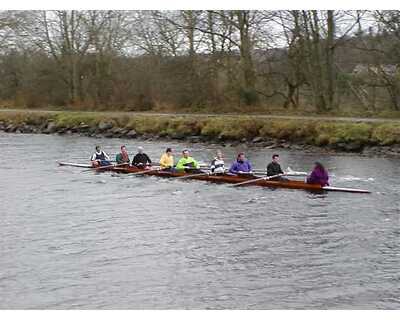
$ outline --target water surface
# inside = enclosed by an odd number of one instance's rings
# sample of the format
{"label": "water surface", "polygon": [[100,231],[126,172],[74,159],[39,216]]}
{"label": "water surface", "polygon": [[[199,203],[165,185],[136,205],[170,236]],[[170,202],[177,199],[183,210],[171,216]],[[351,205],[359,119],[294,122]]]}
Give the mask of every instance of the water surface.
{"label": "water surface", "polygon": [[[360,309],[398,309],[400,305],[399,221],[400,213],[400,159],[368,158],[352,156],[330,156],[306,154],[300,151],[279,151],[283,168],[290,166],[293,170],[308,171],[314,160],[321,160],[330,170],[333,185],[369,189],[373,191],[371,195],[338,193],[318,195],[300,190],[271,189],[258,187],[234,188],[202,182],[88,172],[83,169],[57,166],[56,160],[87,162],[96,143],[114,156],[121,144],[127,144],[131,155],[140,144],[155,162],[167,145],[179,150],[187,145],[175,142],[145,142],[138,140],[101,139],[0,133],[0,147],[2,158],[0,169],[0,249],[0,308],[7,309],[172,309],[228,308],[233,309]],[[274,151],[254,148],[245,150],[255,167],[263,168]],[[190,145],[195,158],[207,162],[219,146]],[[227,159],[232,159],[241,147],[222,149]]]}

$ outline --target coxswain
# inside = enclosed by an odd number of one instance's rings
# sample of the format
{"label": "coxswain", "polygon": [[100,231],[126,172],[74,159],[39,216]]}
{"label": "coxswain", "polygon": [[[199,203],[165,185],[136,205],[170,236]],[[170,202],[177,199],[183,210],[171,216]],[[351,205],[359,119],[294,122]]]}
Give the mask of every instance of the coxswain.
{"label": "coxswain", "polygon": [[172,150],[171,148],[167,148],[165,152],[161,157],[159,163],[162,169],[162,170],[171,171],[173,170],[174,164],[174,160]]}
{"label": "coxswain", "polygon": [[105,152],[101,150],[100,146],[96,146],[95,149],[96,150],[94,154],[92,155],[91,159],[91,163],[93,167],[95,167],[106,166],[111,165],[110,158]]}
{"label": "coxswain", "polygon": [[[270,162],[267,166],[267,176],[271,177],[272,176],[283,175],[284,173],[279,163],[279,156],[278,154],[274,154],[272,157],[272,162]],[[272,180],[287,180],[287,179],[281,176],[277,176],[279,177],[272,178]]]}
{"label": "coxswain", "polygon": [[176,170],[179,172],[187,172],[196,173],[201,171],[199,169],[200,167],[198,163],[195,159],[190,156],[190,154],[189,150],[185,149],[182,153],[182,157],[178,162],[176,166]]}
{"label": "coxswain", "polygon": [[242,173],[248,174],[252,174],[252,168],[250,163],[245,157],[245,156],[244,152],[240,152],[242,153],[239,153],[235,162],[233,163],[232,164],[229,170],[230,173],[235,174],[244,174]]}
{"label": "coxswain", "polygon": [[120,149],[121,149],[121,152],[116,155],[116,160],[117,164],[121,164],[128,163],[129,165],[130,161],[129,156],[125,145],[122,145]]}
{"label": "coxswain", "polygon": [[143,148],[142,147],[138,147],[138,152],[134,157],[132,161],[132,165],[137,167],[138,168],[147,168],[152,165],[150,164],[152,163],[151,160],[147,154],[143,152]]}
{"label": "coxswain", "polygon": [[222,152],[219,150],[217,150],[216,155],[216,157],[212,160],[210,168],[212,173],[215,174],[223,174],[225,171],[225,166]]}
{"label": "coxswain", "polygon": [[306,182],[310,184],[319,184],[323,187],[325,186],[329,186],[329,176],[327,171],[324,167],[320,162],[316,162],[313,164],[315,164],[314,168],[310,175],[306,178]]}

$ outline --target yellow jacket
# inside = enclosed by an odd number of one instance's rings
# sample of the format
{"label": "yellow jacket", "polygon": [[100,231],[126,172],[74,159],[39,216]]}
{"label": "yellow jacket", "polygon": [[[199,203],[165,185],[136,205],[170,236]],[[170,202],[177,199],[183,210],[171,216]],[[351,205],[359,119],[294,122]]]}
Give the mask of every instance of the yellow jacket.
{"label": "yellow jacket", "polygon": [[170,156],[169,157],[167,153],[164,153],[161,157],[161,158],[159,162],[161,167],[164,168],[173,167],[174,163],[174,160],[172,155]]}

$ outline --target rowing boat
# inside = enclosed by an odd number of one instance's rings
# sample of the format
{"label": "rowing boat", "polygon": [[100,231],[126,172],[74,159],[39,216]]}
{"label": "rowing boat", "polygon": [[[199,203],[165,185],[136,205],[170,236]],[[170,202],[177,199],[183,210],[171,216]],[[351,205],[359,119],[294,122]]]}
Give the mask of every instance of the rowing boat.
{"label": "rowing boat", "polygon": [[[370,191],[362,189],[358,189],[327,186],[323,187],[317,184],[309,184],[302,181],[293,180],[283,181],[278,181],[268,180],[258,180],[253,183],[249,183],[246,185],[253,185],[265,187],[276,188],[301,189],[317,192],[326,191],[351,192],[352,193],[370,193]],[[102,167],[92,168],[98,171],[112,171],[118,173],[137,173],[142,172],[145,174],[154,176],[174,178],[187,176],[191,174],[189,173],[172,172],[159,170],[146,170],[137,168],[126,164],[125,166],[101,168]],[[207,175],[194,175],[188,179],[207,181],[207,182],[236,184],[254,179],[261,178],[258,176],[253,176],[245,175],[241,176],[228,174],[216,175],[209,174]],[[58,164],[64,166],[87,167],[91,167],[80,164],[61,162]]]}

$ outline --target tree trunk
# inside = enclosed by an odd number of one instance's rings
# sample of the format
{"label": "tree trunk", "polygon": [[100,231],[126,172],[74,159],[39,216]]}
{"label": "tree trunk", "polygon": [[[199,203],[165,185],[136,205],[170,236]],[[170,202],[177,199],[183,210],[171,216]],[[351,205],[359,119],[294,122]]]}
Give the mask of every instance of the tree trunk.
{"label": "tree trunk", "polygon": [[320,111],[326,111],[326,101],[324,95],[325,90],[323,72],[322,61],[321,47],[320,34],[319,23],[318,12],[315,10],[312,11],[313,23],[311,21],[311,26],[313,33],[313,55],[315,63],[314,65],[315,73],[315,79],[314,77],[316,92],[315,91],[317,107]]}
{"label": "tree trunk", "polygon": [[244,98],[245,103],[249,105],[254,104],[257,100],[257,95],[255,89],[255,74],[253,62],[251,54],[252,45],[251,42],[249,28],[249,11],[237,11],[237,16],[240,35],[240,56],[241,78],[241,84],[242,98]]}
{"label": "tree trunk", "polygon": [[327,84],[326,88],[327,102],[327,109],[333,109],[334,105],[335,76],[334,59],[334,51],[335,25],[333,16],[334,12],[333,10],[328,10],[327,25],[327,29],[326,52],[326,78]]}

